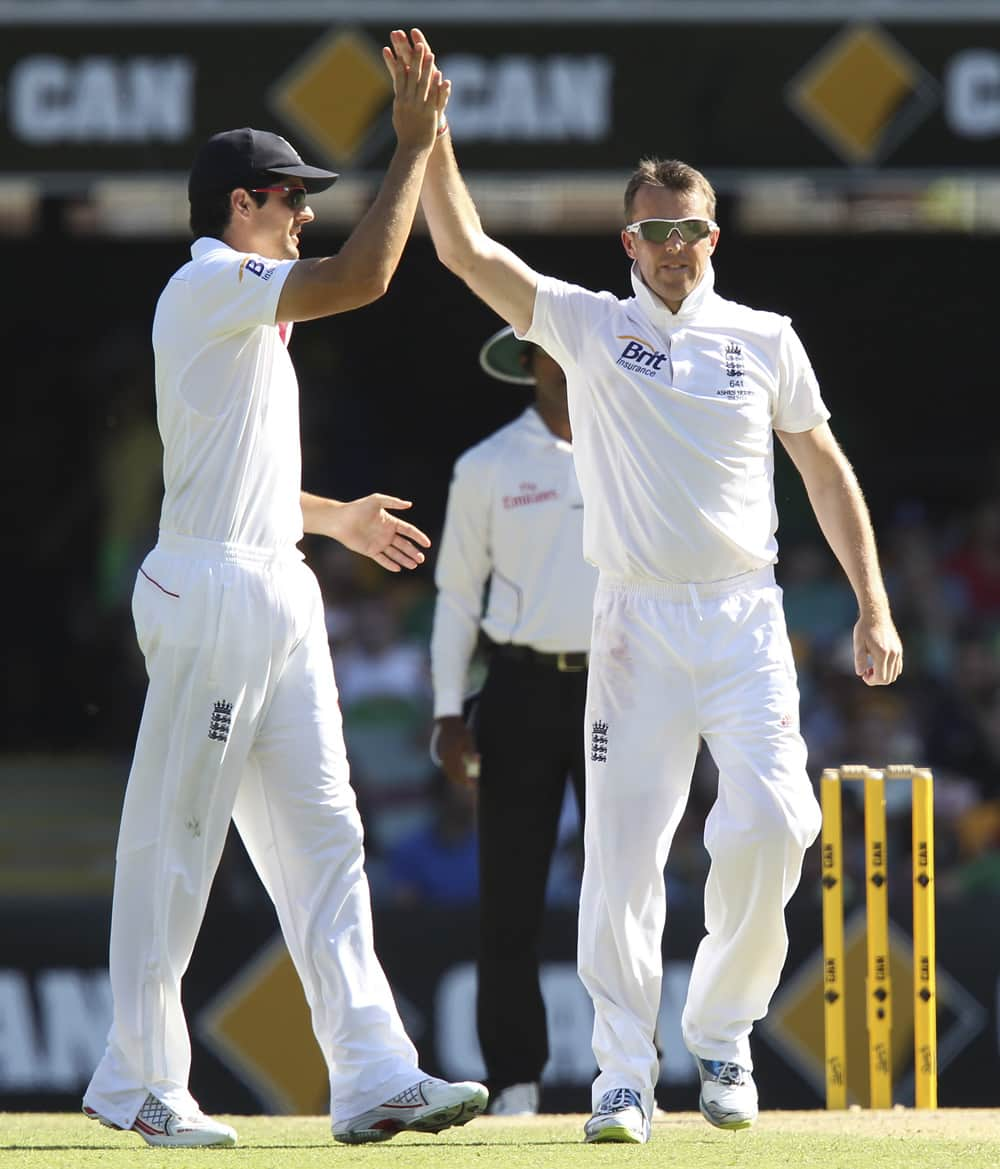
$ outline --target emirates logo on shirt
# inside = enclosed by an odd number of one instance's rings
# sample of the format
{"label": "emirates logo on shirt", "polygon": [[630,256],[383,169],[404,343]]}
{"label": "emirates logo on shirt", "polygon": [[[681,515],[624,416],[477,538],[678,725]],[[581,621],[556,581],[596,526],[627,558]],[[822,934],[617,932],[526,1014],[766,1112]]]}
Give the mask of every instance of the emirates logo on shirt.
{"label": "emirates logo on shirt", "polygon": [[555,489],[539,490],[535,484],[521,483],[517,494],[505,495],[501,498],[504,509],[511,509],[555,500],[559,498],[559,492]]}

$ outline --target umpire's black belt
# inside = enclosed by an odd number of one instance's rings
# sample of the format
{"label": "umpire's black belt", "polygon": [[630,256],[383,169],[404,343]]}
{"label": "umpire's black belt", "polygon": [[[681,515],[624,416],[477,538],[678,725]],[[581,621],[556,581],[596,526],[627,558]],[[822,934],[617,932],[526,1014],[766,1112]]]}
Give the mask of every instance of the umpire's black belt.
{"label": "umpire's black belt", "polygon": [[588,666],[589,654],[585,652],[543,652],[526,645],[510,643],[500,643],[490,642],[489,647],[490,654],[505,659],[519,661],[567,673],[580,672],[586,670]]}

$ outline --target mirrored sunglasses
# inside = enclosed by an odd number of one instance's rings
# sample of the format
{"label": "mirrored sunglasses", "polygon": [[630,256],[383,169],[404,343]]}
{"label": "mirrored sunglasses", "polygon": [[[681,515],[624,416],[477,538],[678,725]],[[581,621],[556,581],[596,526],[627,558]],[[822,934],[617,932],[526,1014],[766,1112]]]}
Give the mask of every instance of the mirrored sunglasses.
{"label": "mirrored sunglasses", "polygon": [[627,225],[624,230],[632,234],[639,234],[645,241],[660,244],[664,244],[675,230],[683,243],[690,244],[708,237],[719,226],[712,220],[701,218],[686,218],[682,219],[647,219]]}
{"label": "mirrored sunglasses", "polygon": [[291,210],[296,211],[301,210],[305,205],[307,197],[306,188],[301,186],[292,187],[286,186],[270,186],[261,188],[252,188],[250,193],[285,193],[286,201]]}

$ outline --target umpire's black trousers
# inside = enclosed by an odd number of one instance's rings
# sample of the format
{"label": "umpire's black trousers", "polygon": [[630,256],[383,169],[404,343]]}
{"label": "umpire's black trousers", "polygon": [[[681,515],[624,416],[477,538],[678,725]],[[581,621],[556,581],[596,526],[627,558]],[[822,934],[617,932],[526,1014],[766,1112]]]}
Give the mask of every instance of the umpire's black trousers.
{"label": "umpire's black trousers", "polygon": [[537,654],[519,647],[494,646],[474,722],[481,763],[479,798],[480,911],[477,1020],[480,1043],[492,1095],[515,1083],[539,1081],[548,1057],[546,1014],[539,983],[539,947],[547,882],[567,780],[573,784],[582,821],[584,809],[584,717],[587,675],[584,654],[561,655]]}

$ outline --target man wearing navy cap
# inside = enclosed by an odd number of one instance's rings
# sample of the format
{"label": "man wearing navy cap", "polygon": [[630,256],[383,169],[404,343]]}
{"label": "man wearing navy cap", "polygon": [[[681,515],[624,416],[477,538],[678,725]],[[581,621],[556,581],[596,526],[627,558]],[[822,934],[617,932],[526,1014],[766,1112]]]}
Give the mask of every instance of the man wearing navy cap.
{"label": "man wearing navy cap", "polygon": [[377,198],[336,257],[299,260],[300,232],[314,220],[307,196],[333,184],[336,174],[305,163],[283,137],[248,127],[217,134],[198,153],[189,176],[193,258],[175,273],[159,298],[153,326],[158,423],[164,447],[164,493],[158,541],[138,572],[132,610],[150,681],[124,805],[117,851],[110,962],[114,1009],[107,1049],[83,1098],[86,1116],[160,1146],[235,1145],[234,1129],[203,1114],[188,1089],[191,1049],[180,992],[231,820],[272,899],[311,1010],[314,1031],[329,1068],[333,1133],[343,1143],[379,1142],[405,1130],[431,1132],[468,1121],[486,1106],[486,1089],[479,1084],[449,1084],[421,1072],[373,948],[369,890],[363,868],[362,829],[349,776],[319,587],[296,547],[305,532],[328,535],[393,572],[421,564],[428,537],[390,512],[411,504],[379,493],[345,503],[302,493],[297,380],[286,348],[291,324],[364,306],[385,293],[408,236],[449,91],[428,48],[405,69],[387,60],[394,84],[393,123],[398,143]]}

